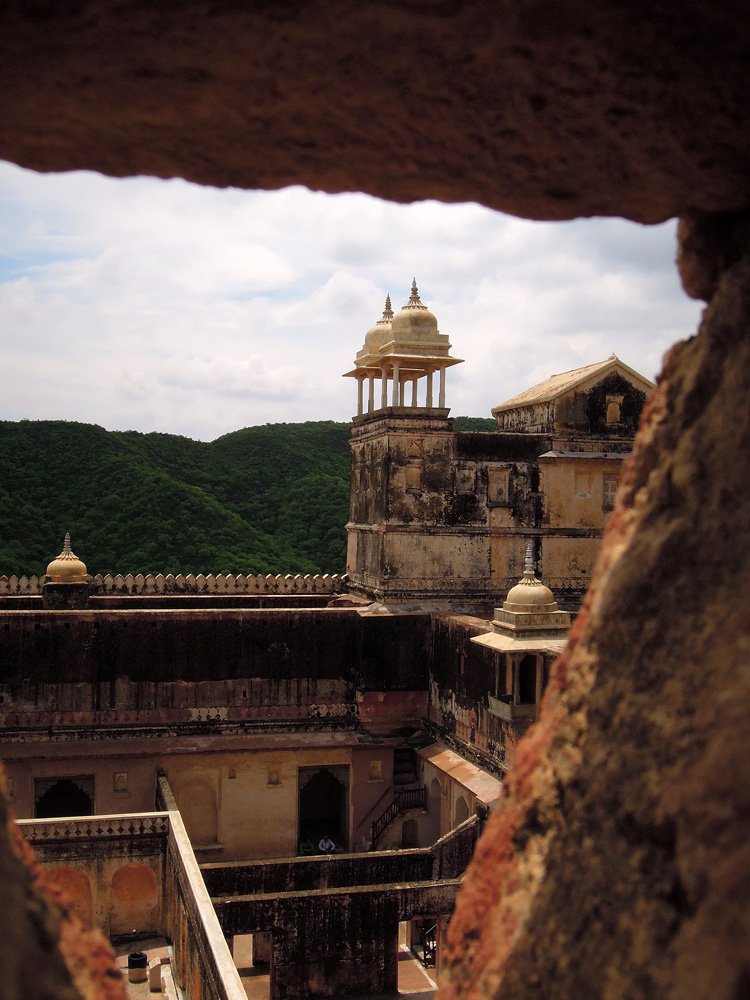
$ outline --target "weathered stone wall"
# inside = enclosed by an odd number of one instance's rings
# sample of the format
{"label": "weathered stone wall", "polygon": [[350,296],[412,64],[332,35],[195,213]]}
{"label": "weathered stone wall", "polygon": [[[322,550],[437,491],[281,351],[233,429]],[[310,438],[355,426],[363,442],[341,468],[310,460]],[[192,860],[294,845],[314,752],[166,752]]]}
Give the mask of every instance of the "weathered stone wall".
{"label": "weathered stone wall", "polygon": [[[356,610],[263,610],[210,611],[14,612],[3,613],[0,620],[0,648],[6,709],[17,702],[50,711],[60,684],[90,686],[84,699],[86,711],[132,706],[129,702],[119,707],[116,680],[126,677],[133,685],[145,685],[142,707],[170,707],[169,683],[222,683],[239,678],[265,678],[278,685],[300,679],[345,681],[354,696],[355,688],[405,690],[425,688],[429,635],[429,617],[416,615],[385,620],[359,615]],[[160,703],[156,691],[164,691],[168,704]],[[231,703],[236,695],[227,690],[224,703]]]}
{"label": "weathered stone wall", "polygon": [[[433,857],[429,850],[418,849],[409,851],[385,852],[378,851],[355,855],[287,859],[281,862],[247,863],[242,862],[203,864],[201,870],[207,889],[212,896],[263,894],[356,886],[428,881],[433,877]],[[445,877],[457,877],[465,870],[466,862],[458,873]]]}
{"label": "weathered stone wall", "polygon": [[[441,740],[458,751],[461,755],[500,776],[507,770],[515,752],[516,731],[489,712],[487,695],[505,684],[504,667],[500,668],[500,658],[493,651],[469,641],[471,637],[492,631],[488,622],[464,617],[435,616],[433,623],[433,648],[430,672],[430,686],[428,718]],[[497,675],[502,668],[502,676]]]}

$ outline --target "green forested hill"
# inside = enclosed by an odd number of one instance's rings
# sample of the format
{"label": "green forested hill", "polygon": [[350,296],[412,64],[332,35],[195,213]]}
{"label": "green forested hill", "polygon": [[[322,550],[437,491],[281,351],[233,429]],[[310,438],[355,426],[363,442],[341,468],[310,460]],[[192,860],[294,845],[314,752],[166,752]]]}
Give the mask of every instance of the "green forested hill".
{"label": "green forested hill", "polygon": [[[62,421],[0,422],[0,574],[40,574],[60,549],[65,531],[70,531],[74,551],[86,562],[89,572],[147,572],[344,573],[349,484],[349,425],[330,421],[267,425],[243,429],[207,443],[159,433],[108,432],[98,426]],[[477,418],[456,418],[455,430],[492,429],[493,420],[476,427]]]}

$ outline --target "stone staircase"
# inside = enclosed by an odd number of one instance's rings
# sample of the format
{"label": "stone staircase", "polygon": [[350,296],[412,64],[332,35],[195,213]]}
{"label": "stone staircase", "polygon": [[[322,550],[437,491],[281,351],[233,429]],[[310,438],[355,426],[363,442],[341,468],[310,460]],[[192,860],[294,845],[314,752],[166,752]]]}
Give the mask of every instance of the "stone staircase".
{"label": "stone staircase", "polygon": [[372,822],[370,850],[375,850],[378,842],[394,820],[412,810],[425,810],[427,806],[427,791],[424,786],[420,786],[415,768],[413,751],[409,748],[396,748],[394,752],[394,772],[393,783],[394,797],[389,806]]}

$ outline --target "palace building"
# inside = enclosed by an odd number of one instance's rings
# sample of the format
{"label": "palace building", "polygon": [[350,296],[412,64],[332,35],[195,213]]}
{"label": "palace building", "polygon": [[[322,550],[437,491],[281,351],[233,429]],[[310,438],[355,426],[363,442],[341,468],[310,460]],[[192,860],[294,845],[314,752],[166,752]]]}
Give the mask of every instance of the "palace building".
{"label": "palace building", "polygon": [[[594,555],[650,384],[615,357],[554,377],[495,408],[495,433],[455,433],[447,409],[446,370],[459,362],[414,285],[405,307],[394,315],[389,302],[356,358],[357,414],[353,423],[348,565],[346,577],[91,577],[68,538],[39,581],[0,578],[1,742],[11,800],[24,832],[85,923],[113,936],[161,934],[172,940],[175,979],[188,996],[230,996],[237,979],[229,948],[233,940],[253,936],[255,962],[269,962],[272,998],[396,989],[399,923],[414,942],[421,927],[434,924],[437,967],[445,929],[474,843],[513,766],[517,743],[536,717],[553,662],[563,648],[571,613],[588,583]],[[324,920],[339,928],[332,941],[299,930]],[[331,841],[334,854],[322,858],[317,844]]]}

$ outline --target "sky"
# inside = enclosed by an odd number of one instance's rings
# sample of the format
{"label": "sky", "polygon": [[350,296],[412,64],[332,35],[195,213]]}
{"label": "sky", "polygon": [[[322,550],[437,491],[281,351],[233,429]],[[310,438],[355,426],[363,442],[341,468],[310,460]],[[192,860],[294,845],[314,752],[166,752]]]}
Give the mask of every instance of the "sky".
{"label": "sky", "polygon": [[551,375],[605,359],[612,353],[652,380],[669,345],[695,332],[703,305],[684,296],[675,268],[675,222],[649,228],[619,220],[579,220],[569,223],[531,223],[472,204],[416,203],[405,207],[359,194],[329,195],[296,187],[271,192],[207,189],[179,180],[113,179],[86,172],[42,175],[0,162],[0,332],[2,367],[0,420],[57,419],[95,423],[111,430],[159,431],[208,441],[240,428],[265,423],[331,419],[347,422],[356,410],[356,382],[340,377],[350,369],[367,331],[381,316],[386,292],[397,309],[407,301],[412,279],[463,363],[448,370],[446,400],[453,415],[489,416],[492,407]]}

